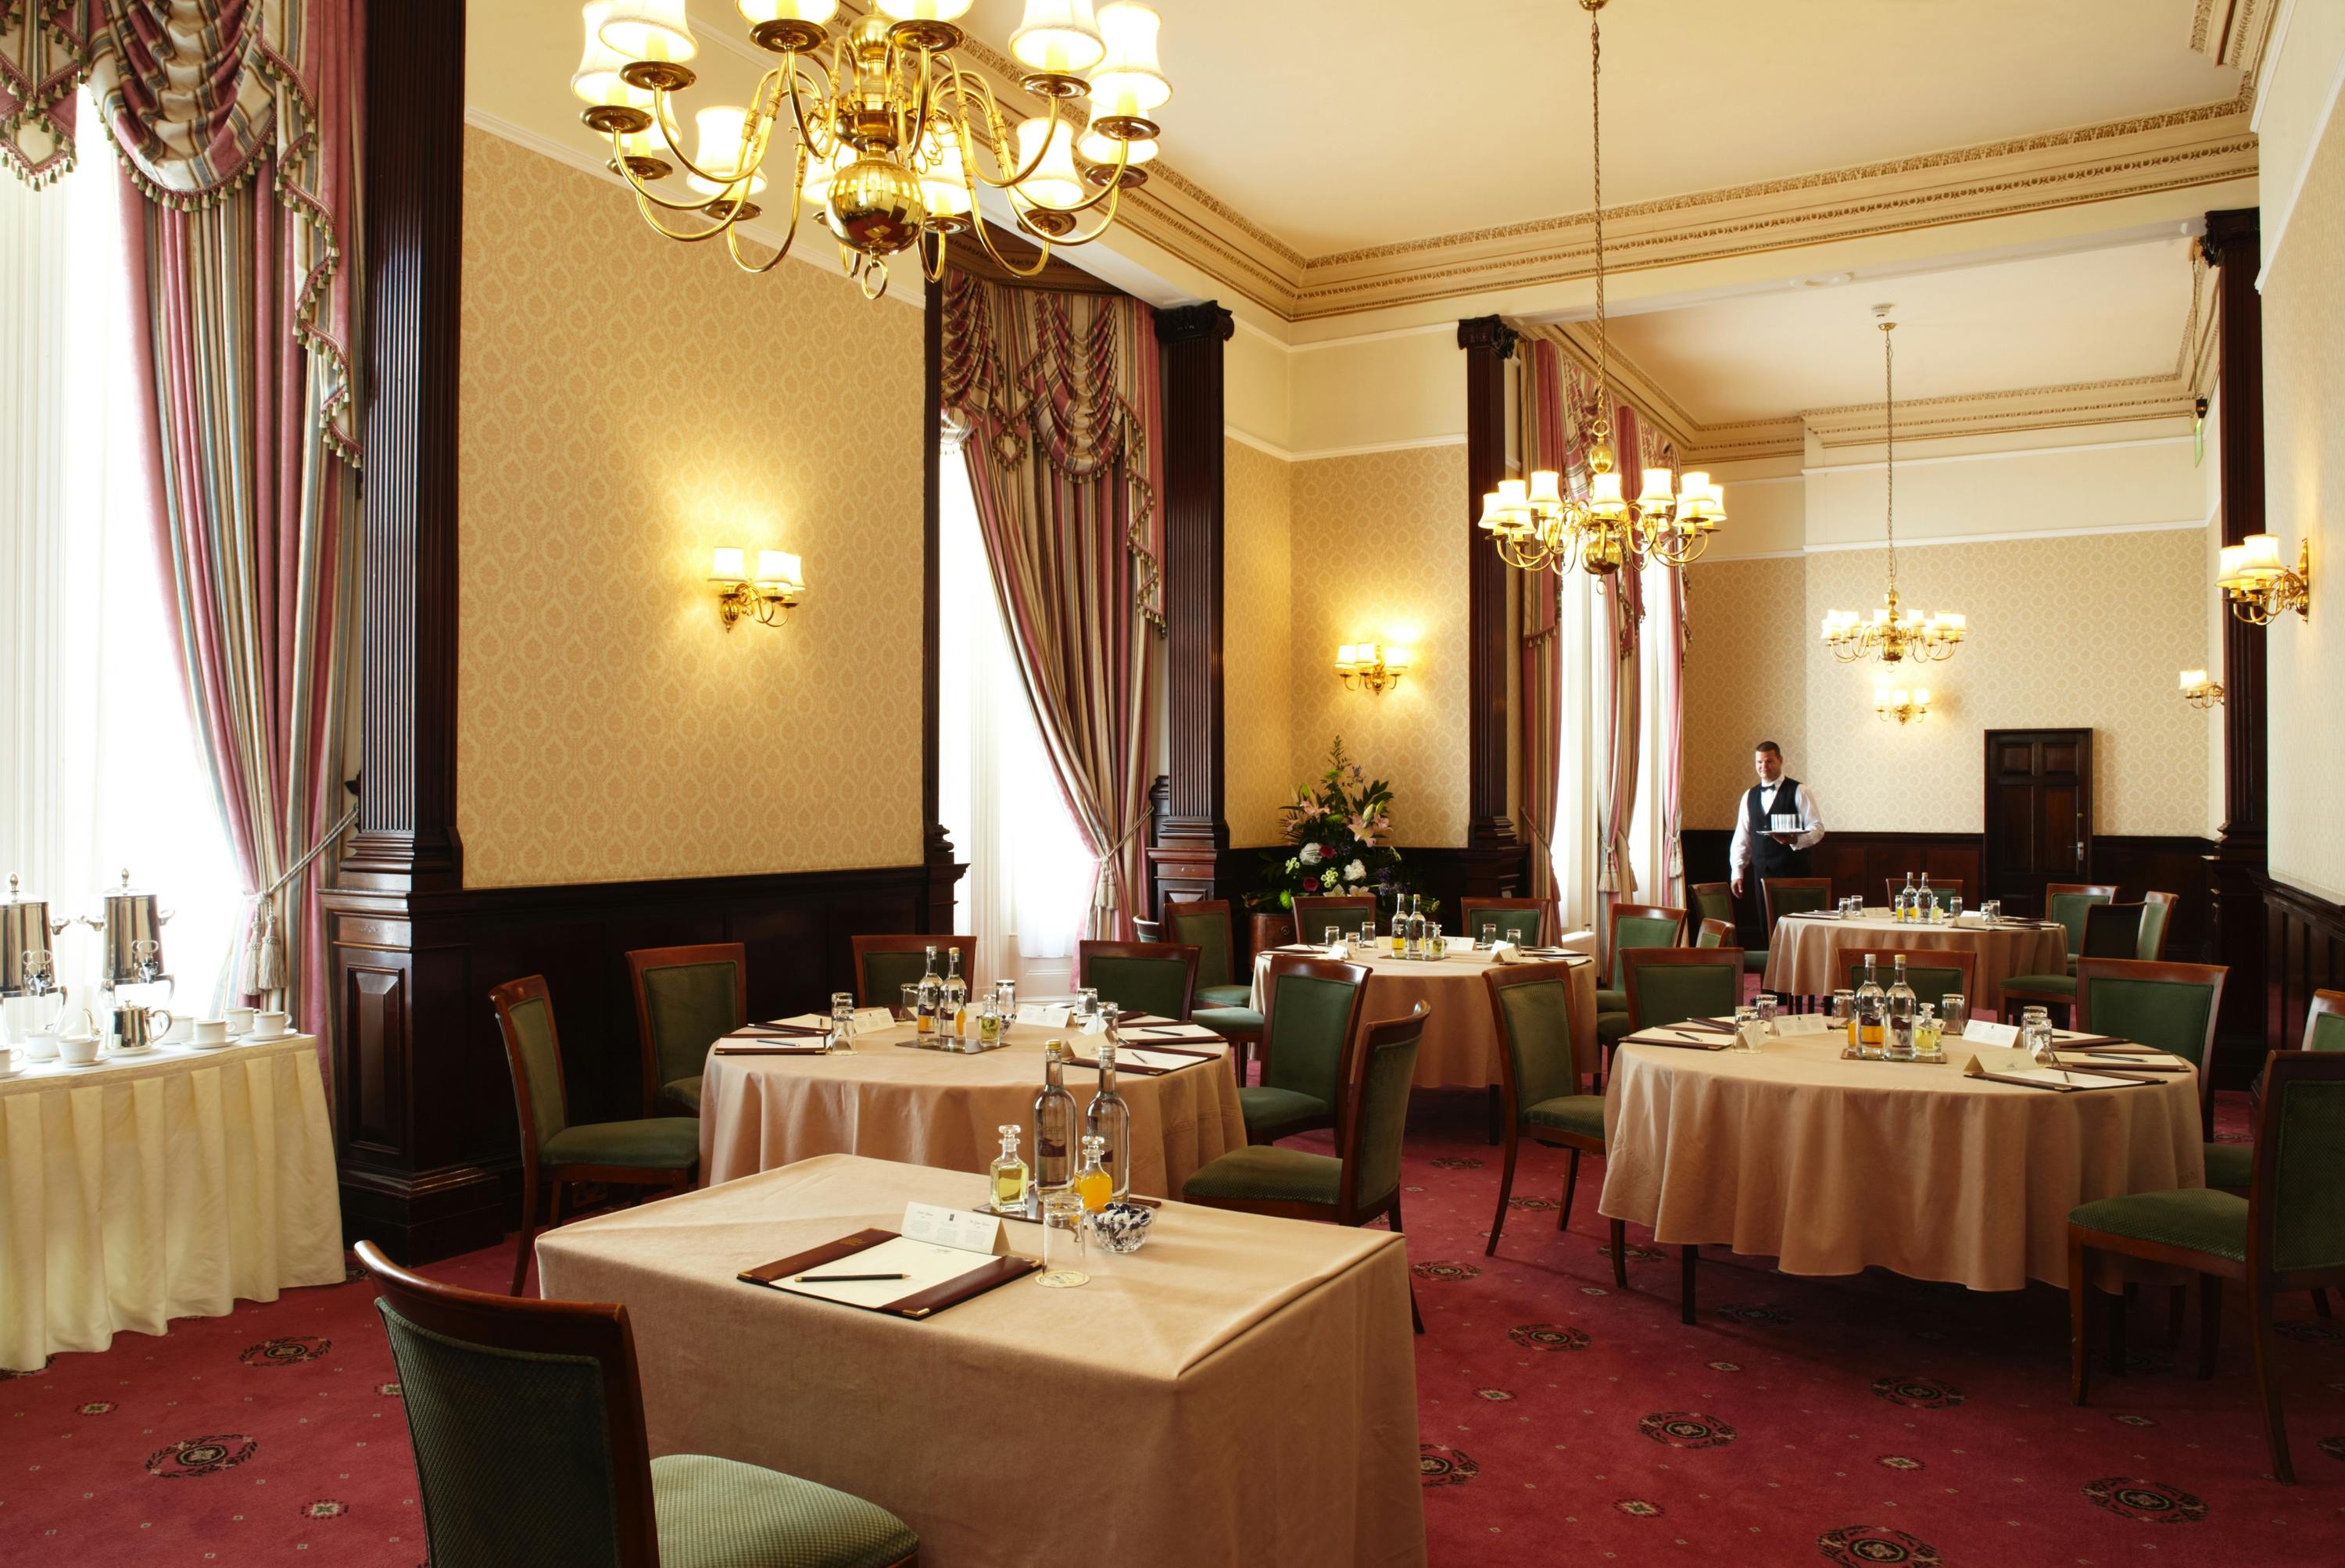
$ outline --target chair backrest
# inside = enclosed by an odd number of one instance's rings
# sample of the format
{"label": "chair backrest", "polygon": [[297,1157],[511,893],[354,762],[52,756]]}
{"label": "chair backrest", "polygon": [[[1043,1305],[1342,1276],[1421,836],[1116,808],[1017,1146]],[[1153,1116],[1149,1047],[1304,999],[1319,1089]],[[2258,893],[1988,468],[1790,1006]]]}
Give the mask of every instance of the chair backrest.
{"label": "chair backrest", "polygon": [[1694,1017],[1731,1015],[1741,998],[1742,950],[1737,946],[1713,949],[1673,948],[1630,949],[1621,956],[1631,1031],[1678,1023]]}
{"label": "chair backrest", "polygon": [[2086,911],[2094,905],[2113,902],[2117,890],[2114,884],[2047,883],[2045,891],[2046,918],[2061,923],[2066,929],[2068,955],[2078,956],[2082,951]]}
{"label": "chair backrest", "polygon": [[2204,1123],[2210,1115],[2212,1089],[2211,1052],[2227,968],[2218,965],[2146,962],[2121,958],[2080,957],[2077,963],[2074,1024],[2080,1031],[2102,1033],[2147,1044],[2188,1060],[2197,1067]]}
{"label": "chair backrest", "polygon": [[2345,991],[2318,990],[2314,993],[2308,1013],[2301,1048],[2308,1051],[2345,1051]]}
{"label": "chair backrest", "polygon": [[702,1074],[711,1043],[746,1022],[746,980],[745,949],[741,943],[716,943],[629,951],[626,956],[644,1057],[645,1116],[652,1115],[662,1085]]}
{"label": "chair backrest", "polygon": [[902,985],[918,983],[925,972],[927,947],[937,946],[939,976],[948,972],[947,949],[959,950],[961,973],[974,990],[978,983],[973,972],[977,941],[975,935],[894,933],[850,937],[858,1005],[896,1007],[900,1004]]}
{"label": "chair backrest", "polygon": [[2084,934],[2077,957],[2139,959],[2140,955],[2141,930],[2147,905],[2140,903],[2117,904],[2113,902],[2091,904],[2085,909]]}
{"label": "chair backrest", "polygon": [[1683,939],[1686,911],[1680,908],[1616,902],[1612,909],[1609,926],[1612,985],[1622,984],[1621,953],[1631,949],[1674,947]]}
{"label": "chair backrest", "polygon": [[2152,891],[2145,893],[2136,957],[2144,961],[2156,962],[2162,958],[2174,909],[2178,901],[2178,895],[2169,892]]}
{"label": "chair backrest", "polygon": [[1731,926],[1737,918],[1735,902],[1730,881],[1694,883],[1690,889],[1690,912],[1698,919],[1721,921]]}
{"label": "chair backrest", "polygon": [[1078,962],[1081,985],[1097,988],[1101,999],[1117,1003],[1122,1010],[1137,1011],[1185,1022],[1191,1016],[1200,951],[1193,945],[1083,940],[1078,943]]}
{"label": "chair backrest", "polygon": [[1570,963],[1558,962],[1491,966],[1482,975],[1497,1036],[1504,1046],[1500,1061],[1502,1082],[1516,1114],[1544,1101],[1581,1093],[1581,1073],[1573,1030],[1569,993]]}
{"label": "chair backrest", "polygon": [[1297,942],[1317,943],[1323,939],[1325,927],[1331,923],[1347,932],[1358,930],[1364,921],[1372,926],[1376,923],[1377,903],[1373,895],[1317,896],[1298,894],[1293,901]]}
{"label": "chair backrest", "polygon": [[379,1288],[377,1302],[394,1359],[415,1460],[430,1560],[438,1568],[492,1568],[536,1562],[616,1568],[655,1568],[659,1562],[649,1459],[634,1344],[624,1307],[491,1295],[437,1283],[400,1268],[363,1239],[356,1255]]}
{"label": "chair backrest", "polygon": [[[1959,879],[1940,880],[1934,877],[1930,885],[1931,901],[1941,910],[1950,909],[1954,901],[1963,896],[1963,881]],[[1904,882],[1902,876],[1891,876],[1883,879],[1887,895],[1885,903],[1893,907],[1897,895],[1903,890]]]}
{"label": "chair backrest", "polygon": [[2314,1052],[2272,1052],[2267,1061],[2255,1137],[2248,1257],[2251,1277],[2266,1281],[2276,1276],[2325,1274],[2330,1278],[2304,1284],[2345,1282],[2345,1054],[2325,1050]]}
{"label": "chair backrest", "polygon": [[1694,944],[1696,948],[1717,948],[1729,944],[1735,937],[1735,928],[1730,921],[1706,917],[1701,921]]}
{"label": "chair backrest", "polygon": [[1761,879],[1761,892],[1771,940],[1773,927],[1786,914],[1823,910],[1831,907],[1834,895],[1832,879],[1823,878],[1782,878]]}
{"label": "chair backrest", "polygon": [[1274,954],[1264,985],[1263,1085],[1304,1093],[1340,1107],[1344,1079],[1344,1052],[1357,1028],[1370,972],[1366,966],[1287,954]]}
{"label": "chair backrest", "polygon": [[1548,905],[1545,900],[1483,898],[1460,901],[1461,929],[1454,934],[1467,941],[1478,942],[1482,924],[1488,922],[1497,925],[1499,940],[1514,942],[1518,946],[1535,946],[1540,942]]}
{"label": "chair backrest", "polygon": [[1228,900],[1168,901],[1163,913],[1162,940],[1192,946],[1198,952],[1195,985],[1200,988],[1236,984],[1233,907]]}
{"label": "chair backrest", "polygon": [[1870,948],[1842,950],[1842,957],[1847,962],[1848,987],[1853,990],[1861,982],[1864,961],[1869,956],[1875,961],[1878,982],[1884,991],[1891,985],[1896,958],[1902,954],[1907,962],[1907,983],[1918,1001],[1936,1006],[1948,993],[1959,993],[1975,1006],[1976,953],[1968,950]]}
{"label": "chair backrest", "polygon": [[1400,1183],[1406,1118],[1421,1039],[1431,1011],[1421,1000],[1406,1017],[1376,1022],[1361,1030],[1348,1054],[1340,1139],[1339,1220],[1351,1224],[1362,1209],[1376,1207],[1396,1192]]}
{"label": "chair backrest", "polygon": [[524,1168],[535,1169],[539,1146],[566,1128],[566,1098],[559,1043],[548,988],[542,975],[531,975],[499,985],[489,993],[505,1048],[513,1086]]}

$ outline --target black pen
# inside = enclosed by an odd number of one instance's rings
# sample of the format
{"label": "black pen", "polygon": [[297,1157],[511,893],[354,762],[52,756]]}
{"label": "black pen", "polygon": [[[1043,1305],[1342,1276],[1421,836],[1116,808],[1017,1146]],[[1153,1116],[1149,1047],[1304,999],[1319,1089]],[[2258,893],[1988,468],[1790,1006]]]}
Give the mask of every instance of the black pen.
{"label": "black pen", "polygon": [[882,1273],[838,1276],[803,1276],[796,1278],[795,1283],[839,1283],[880,1281],[907,1279],[909,1276],[903,1273]]}

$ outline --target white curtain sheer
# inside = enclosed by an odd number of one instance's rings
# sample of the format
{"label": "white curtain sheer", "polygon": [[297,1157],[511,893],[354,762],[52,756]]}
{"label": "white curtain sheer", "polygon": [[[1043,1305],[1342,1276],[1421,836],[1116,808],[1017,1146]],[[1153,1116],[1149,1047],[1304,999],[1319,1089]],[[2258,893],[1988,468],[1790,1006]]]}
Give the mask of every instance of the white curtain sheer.
{"label": "white curtain sheer", "polygon": [[949,442],[940,464],[939,568],[940,572],[939,813],[968,871],[957,889],[956,931],[978,937],[976,969],[982,979],[1013,978],[1024,988],[1065,986],[1089,901],[1094,862],[1065,807],[1030,711],[994,595],[965,462]]}
{"label": "white curtain sheer", "polygon": [[[18,180],[0,180],[0,596],[10,607],[0,638],[0,875],[20,875],[25,893],[49,901],[53,915],[96,913],[96,898],[127,870],[174,915],[162,935],[178,1011],[213,1013],[234,941],[239,888],[191,727],[164,606],[164,574],[147,480],[150,415],[137,401],[118,169],[108,158],[93,159],[38,194]],[[79,928],[53,940],[56,966],[78,1005],[93,999],[97,937]]]}
{"label": "white curtain sheer", "polygon": [[1592,930],[1597,918],[1601,840],[1598,827],[1599,768],[1604,748],[1601,728],[1605,716],[1593,677],[1607,654],[1608,627],[1596,578],[1576,570],[1560,582],[1559,607],[1561,731],[1553,859],[1562,931]]}

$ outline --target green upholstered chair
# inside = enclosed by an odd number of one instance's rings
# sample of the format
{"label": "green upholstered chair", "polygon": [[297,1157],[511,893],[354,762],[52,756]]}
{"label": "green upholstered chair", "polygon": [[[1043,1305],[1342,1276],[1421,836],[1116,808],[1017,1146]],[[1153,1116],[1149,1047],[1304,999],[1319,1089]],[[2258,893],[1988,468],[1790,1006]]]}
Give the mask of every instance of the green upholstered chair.
{"label": "green upholstered chair", "polygon": [[894,933],[850,937],[858,1006],[900,1007],[902,985],[919,983],[926,970],[926,948],[938,948],[938,972],[942,977],[948,971],[947,949],[959,950],[961,973],[974,992],[979,981],[974,973],[977,940],[974,935]]}
{"label": "green upholstered chair", "polygon": [[[1724,945],[1735,936],[1738,921],[1738,911],[1731,882],[1716,881],[1693,884],[1690,888],[1690,919],[1721,921],[1728,929],[1727,937],[1718,945]],[[1766,946],[1745,948],[1746,972],[1763,973],[1768,955]]]}
{"label": "green upholstered chair", "polygon": [[[2309,1052],[2345,1052],[2345,991],[2317,990],[2309,1006],[2305,1027],[2300,1039],[2301,1049]],[[2210,1143],[2206,1147],[2206,1185],[2244,1193],[2252,1166],[2252,1149],[2250,1144]],[[2262,1081],[2259,1074],[2249,1090],[2250,1119],[2256,1115],[2262,1093]],[[2315,1300],[2321,1316],[2329,1316],[2326,1296],[2317,1293]]]}
{"label": "green upholstered chair", "polygon": [[[2088,1397],[2093,1254],[2105,1251],[2198,1271],[2200,1286],[2199,1379],[2211,1379],[2220,1332],[2222,1280],[2240,1280],[2249,1288],[2254,1359],[2273,1472],[2283,1483],[2294,1480],[2287,1442],[2272,1302],[2279,1291],[2345,1286],[2345,1053],[2272,1052],[2267,1062],[2247,1196],[2204,1187],[2129,1195],[2086,1204],[2071,1211],[2068,1226],[2073,1400],[2081,1407]],[[2123,1371],[2125,1297],[2107,1295],[2111,1372]]]}
{"label": "green upholstered chair", "polygon": [[1322,943],[1326,927],[1331,924],[1345,931],[1357,931],[1363,923],[1377,924],[1377,903],[1374,895],[1342,895],[1327,896],[1298,895],[1291,901],[1295,928],[1294,942],[1314,944]]}
{"label": "green upholstered chair", "polygon": [[639,1038],[643,1044],[645,1081],[644,1111],[649,1116],[669,1107],[697,1116],[700,1108],[702,1078],[710,1044],[740,1026],[746,1020],[746,975],[744,946],[736,942],[630,951],[626,957],[633,990]]}
{"label": "green upholstered chair", "polygon": [[[1743,971],[1741,949],[1729,947],[1707,950],[1680,948],[1634,950],[1623,955],[1631,1026],[1626,1033],[1680,1023],[1690,1018],[1730,1016],[1741,998]],[[1695,1268],[1698,1247],[1681,1246],[1681,1322],[1690,1325],[1695,1321]]]}
{"label": "green upholstered chair", "polygon": [[1714,919],[1702,919],[1693,946],[1702,949],[1713,949],[1730,945],[1734,935],[1734,928],[1731,922]]}
{"label": "green upholstered chair", "polygon": [[1975,1002],[1976,955],[1968,950],[1871,948],[1842,950],[1841,956],[1846,963],[1846,985],[1853,990],[1861,983],[1864,962],[1868,956],[1875,961],[1878,982],[1885,992],[1893,981],[1895,959],[1902,954],[1907,962],[1907,983],[1918,1001],[1936,1007],[1946,993],[1957,993]]}
{"label": "green upholstered chair", "polygon": [[[1569,1151],[1558,1230],[1568,1228],[1582,1154],[1605,1155],[1604,1096],[1583,1091],[1580,1049],[1573,1035],[1569,993],[1570,964],[1559,962],[1490,968],[1482,974],[1496,1031],[1504,1048],[1500,1056],[1504,1157],[1496,1212],[1485,1254],[1494,1257],[1508,1214],[1520,1136]],[[1622,1221],[1610,1220],[1615,1283],[1625,1287],[1625,1237]]]}
{"label": "green upholstered chair", "polygon": [[850,1494],[751,1464],[704,1455],[650,1456],[633,1335],[625,1308],[614,1304],[515,1299],[451,1287],[397,1268],[371,1241],[359,1242],[357,1258],[374,1281],[413,1447],[429,1558],[436,1568],[504,1568],[533,1563],[579,1568],[888,1568],[917,1562],[918,1536],[891,1512]]}
{"label": "green upholstered chair", "polygon": [[[1405,1125],[1418,1050],[1430,1009],[1420,1001],[1406,1017],[1377,1022],[1350,1033],[1339,1057],[1342,1112],[1333,1156],[1280,1146],[1253,1145],[1223,1155],[1191,1175],[1183,1184],[1183,1200],[1209,1207],[1358,1227],[1383,1216],[1395,1234],[1402,1230],[1400,1198]],[[1412,1319],[1418,1332],[1424,1331],[1411,1288]]]}
{"label": "green upholstered chair", "polygon": [[1469,943],[1478,942],[1484,922],[1497,925],[1498,941],[1513,942],[1518,947],[1535,947],[1540,945],[1547,911],[1551,906],[1547,900],[1485,898],[1460,901],[1460,927],[1450,935]]}
{"label": "green upholstered chair", "polygon": [[[1960,879],[1939,880],[1933,878],[1931,884],[1931,901],[1942,911],[1950,911],[1954,901],[1962,897],[1964,884]],[[1903,891],[1904,884],[1903,877],[1884,878],[1887,905],[1893,906],[1897,894]]]}
{"label": "green upholstered chair", "polygon": [[1078,943],[1078,970],[1082,986],[1097,988],[1102,1000],[1115,1002],[1122,1011],[1139,1012],[1186,1023],[1191,1015],[1199,953],[1195,947],[1178,943],[1149,943],[1084,940]]}
{"label": "green upholstered chair", "polygon": [[1834,884],[1830,877],[1762,879],[1761,885],[1761,895],[1769,944],[1771,949],[1775,926],[1784,916],[1830,909],[1835,897]]}
{"label": "green upholstered chair", "polygon": [[[2083,904],[2083,935],[2081,948],[2072,954],[2066,973],[2038,973],[2013,975],[2001,986],[2002,1010],[2006,1018],[2015,1018],[2021,1007],[2033,1003],[2061,1010],[2073,1009],[2076,994],[2076,962],[2081,958],[2144,959],[2143,933],[2149,905],[2097,901]],[[2157,939],[2161,945],[2165,921],[2161,911]]]}
{"label": "green upholstered chair", "polygon": [[2083,952],[2086,911],[2094,905],[2114,902],[2118,890],[2115,884],[2047,883],[2045,890],[2045,918],[2059,922],[2066,931],[2067,971],[2073,974],[2076,960]]}
{"label": "green upholstered chair", "polygon": [[2315,992],[2309,1012],[2302,1041],[2302,1049],[2314,1052],[2345,1052],[2345,991],[2320,990]]}
{"label": "green upholstered chair", "polygon": [[490,993],[508,1057],[521,1137],[522,1210],[511,1293],[518,1296],[526,1276],[533,1242],[539,1181],[544,1178],[552,1186],[550,1226],[560,1225],[564,1186],[578,1182],[681,1189],[691,1186],[698,1162],[698,1118],[673,1116],[573,1125],[568,1115],[559,1042],[547,987],[542,976],[532,975],[494,987]]}
{"label": "green upholstered chair", "polygon": [[[2079,958],[2075,1023],[2077,1030],[2112,1036],[2148,1045],[2188,1060],[2197,1068],[2203,1131],[2210,1136],[2212,1094],[2211,1053],[2220,1001],[2228,972],[2224,966],[2086,957]],[[2217,1186],[2213,1151],[2238,1146],[2209,1145],[2208,1186]]]}
{"label": "green upholstered chair", "polygon": [[1259,1085],[1239,1087],[1240,1105],[1251,1145],[1268,1144],[1294,1134],[1339,1125],[1345,1050],[1357,1028],[1370,972],[1365,966],[1279,953],[1273,958],[1265,983],[1264,1030]]}
{"label": "green upholstered chair", "polygon": [[1227,900],[1167,901],[1162,922],[1164,940],[1196,947],[1198,957],[1192,1020],[1230,1040],[1232,1064],[1241,1084],[1246,1081],[1246,1058],[1262,1040],[1263,1016],[1252,1004],[1252,984],[1238,973],[1233,906]]}
{"label": "green upholstered chair", "polygon": [[1628,1032],[1628,1004],[1620,955],[1629,949],[1672,947],[1683,939],[1686,911],[1676,907],[1615,904],[1609,916],[1611,977],[1596,991],[1596,1004],[1599,1039],[1610,1041]]}

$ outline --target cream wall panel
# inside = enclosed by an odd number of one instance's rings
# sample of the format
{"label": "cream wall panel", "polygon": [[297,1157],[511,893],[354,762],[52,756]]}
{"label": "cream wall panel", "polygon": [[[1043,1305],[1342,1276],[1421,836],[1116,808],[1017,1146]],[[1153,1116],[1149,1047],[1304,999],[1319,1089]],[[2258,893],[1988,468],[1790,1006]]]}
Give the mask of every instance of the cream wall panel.
{"label": "cream wall panel", "polygon": [[2285,30],[2275,34],[2265,66],[2254,123],[2258,139],[2260,226],[2266,264],[2269,264],[2293,238],[2296,218],[2315,216],[2311,210],[2296,210],[2311,187],[2309,171],[2323,138],[2323,116],[2333,116],[2332,101],[2345,60],[2345,6],[2335,0],[2294,0],[2285,18]]}
{"label": "cream wall panel", "polygon": [[1290,798],[1295,779],[1292,765],[1295,652],[1292,642],[1292,465],[1235,440],[1225,440],[1223,581],[1224,807],[1233,845],[1255,846],[1279,842],[1283,822],[1279,809]]}
{"label": "cream wall panel", "polygon": [[[1729,522],[1711,538],[1703,560],[1800,552],[1806,542],[1806,485],[1793,461],[1778,463],[1737,465],[1757,472],[1738,474],[1734,469],[1712,469],[1712,478],[1723,490]],[[1768,472],[1786,466],[1793,470],[1788,474]]]}
{"label": "cream wall panel", "polygon": [[[839,277],[797,266],[749,279],[716,253],[656,239],[604,182],[475,129],[466,134],[460,479],[459,821],[472,885],[495,886],[916,863],[920,852],[919,737],[922,398],[919,315],[867,302]],[[705,577],[711,546],[782,547],[803,555],[812,594],[785,628],[721,628]]]}
{"label": "cream wall panel", "polygon": [[2310,535],[2314,593],[2309,620],[2289,615],[2271,627],[2266,639],[2269,725],[2269,862],[2271,876],[2331,901],[2345,901],[2345,827],[2340,827],[2335,793],[2345,762],[2345,626],[2340,626],[2336,545],[2345,538],[2345,432],[2337,414],[2345,402],[2345,116],[2332,117],[2297,206],[2283,249],[2273,259],[2263,286],[2268,526],[2292,560],[2299,539]]}
{"label": "cream wall panel", "polygon": [[[1901,540],[2196,522],[2204,516],[2202,484],[2187,441],[2037,451],[1935,462],[1901,457],[1896,473],[1896,518]],[[1878,541],[1883,534],[1887,494],[1877,448],[1861,466],[1810,469],[1806,485],[1806,543],[1812,546]]]}
{"label": "cream wall panel", "polygon": [[[1371,776],[1390,779],[1396,796],[1396,840],[1407,847],[1464,844],[1468,808],[1467,571],[1464,447],[1449,444],[1301,462],[1293,465],[1292,746],[1289,756],[1290,783],[1315,777],[1336,734]],[[1417,662],[1398,687],[1378,696],[1342,688],[1330,668],[1336,646],[1365,639],[1414,647]]]}
{"label": "cream wall panel", "polygon": [[1256,330],[1240,324],[1223,347],[1224,426],[1280,450],[1291,448],[1291,352],[1285,346]]}
{"label": "cream wall panel", "polygon": [[1426,330],[1357,339],[1298,350],[1291,356],[1293,452],[1300,457],[1384,444],[1434,440],[1463,440],[1466,429],[1466,352],[1457,347],[1454,320]]}
{"label": "cream wall panel", "polygon": [[1807,692],[1803,639],[1800,632],[1806,608],[1806,560],[1797,555],[1772,559],[1702,559],[1689,568],[1682,794],[1687,829],[1731,829],[1741,794],[1754,782],[1751,754],[1760,739],[1773,738],[1782,747],[1787,769],[1794,777],[1808,779]]}

